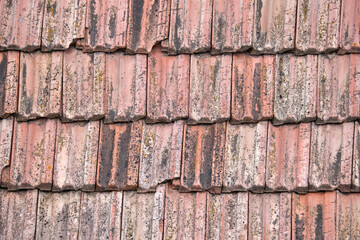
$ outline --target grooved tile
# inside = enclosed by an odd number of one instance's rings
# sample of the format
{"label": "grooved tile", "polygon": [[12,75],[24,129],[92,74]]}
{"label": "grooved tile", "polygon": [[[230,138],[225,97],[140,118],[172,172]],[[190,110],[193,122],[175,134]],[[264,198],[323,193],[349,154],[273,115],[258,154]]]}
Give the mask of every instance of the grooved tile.
{"label": "grooved tile", "polygon": [[340,34],[339,44],[340,50],[339,48],[339,53],[360,52],[360,2],[357,0],[346,0],[342,2],[341,11]]}
{"label": "grooved tile", "polygon": [[352,186],[351,191],[358,192],[360,192],[360,126],[359,122],[355,122],[354,137],[354,148],[352,156],[353,156],[352,165],[352,177],[351,184]]}
{"label": "grooved tile", "polygon": [[1,173],[1,177],[0,188],[4,188],[7,189],[9,184],[10,178],[10,166],[7,166],[3,168]]}
{"label": "grooved tile", "polygon": [[336,215],[336,239],[342,240],[349,239],[356,239],[360,237],[360,193],[353,193],[349,195],[344,194],[340,192],[337,192]]}
{"label": "grooved tile", "polygon": [[0,122],[0,181],[2,178],[3,172],[9,165],[10,167],[10,160],[12,141],[13,131],[13,127],[14,121],[13,117],[9,117],[6,119],[1,119]]}

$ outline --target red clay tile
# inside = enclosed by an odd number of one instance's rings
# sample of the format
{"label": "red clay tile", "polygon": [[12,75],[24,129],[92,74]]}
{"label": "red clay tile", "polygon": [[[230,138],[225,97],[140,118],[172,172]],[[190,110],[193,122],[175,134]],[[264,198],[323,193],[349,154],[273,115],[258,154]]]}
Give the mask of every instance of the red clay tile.
{"label": "red clay tile", "polygon": [[342,2],[341,11],[340,34],[339,44],[340,48],[339,53],[360,52],[360,2],[357,0],[344,0]]}
{"label": "red clay tile", "polygon": [[131,123],[115,124],[101,124],[100,144],[98,158],[97,175],[96,182],[97,190],[103,191],[104,190],[129,190],[136,189],[138,180],[138,172],[140,159],[141,143],[143,128],[143,120]]}
{"label": "red clay tile", "polygon": [[320,53],[333,51],[337,49],[339,45],[339,38],[340,14],[341,0],[299,0],[297,8],[296,35],[296,52],[301,54],[310,53]]}
{"label": "red clay tile", "polygon": [[64,58],[63,95],[63,114],[64,120],[70,121],[79,120],[93,120],[101,118],[104,116],[104,97],[105,83],[104,79],[105,75],[105,53],[93,53],[87,54],[75,49],[70,49],[65,52]]}
{"label": "red clay tile", "polygon": [[164,212],[165,198],[165,186],[160,184],[157,188],[155,193],[150,193],[138,194],[134,191],[128,191],[124,192],[121,233],[121,239],[163,239]]}
{"label": "red clay tile", "polygon": [[206,52],[210,50],[211,44],[212,11],[213,0],[199,0],[195,1],[189,0],[175,0],[171,2],[171,10],[168,51],[170,54],[183,53],[187,53]]}
{"label": "red clay tile", "polygon": [[335,226],[336,212],[336,192],[324,192],[320,193],[311,193],[304,195],[299,195],[293,192],[292,201],[292,239],[335,239],[336,225]]}
{"label": "red clay tile", "polygon": [[310,161],[309,182],[309,186],[311,191],[331,190],[338,189],[346,192],[350,191],[351,183],[351,172],[353,148],[354,125],[353,121],[348,123],[338,124],[316,125],[312,123],[312,131]]}
{"label": "red clay tile", "polygon": [[207,199],[207,218],[206,235],[206,239],[247,239],[248,231],[248,192],[239,193],[235,193],[216,195],[208,194]]}
{"label": "red clay tile", "polygon": [[289,124],[277,127],[270,124],[269,127],[267,151],[266,172],[266,191],[287,191],[306,192],[308,188],[308,179],[309,165],[310,149],[311,123],[302,123],[300,124]]}
{"label": "red clay tile", "polygon": [[336,239],[342,240],[343,239],[356,239],[360,237],[360,193],[353,193],[349,195],[343,194],[337,191],[336,222]]}
{"label": "red clay tile", "polygon": [[120,52],[111,54],[106,54],[106,78],[105,101],[106,105],[105,116],[105,121],[106,123],[136,120],[143,118],[146,114],[146,88],[147,66],[147,56],[142,54],[130,55],[125,55]]}
{"label": "red clay tile", "polygon": [[57,191],[68,190],[72,190],[93,191],[95,188],[95,183],[97,164],[99,133],[100,126],[99,121],[95,121],[74,123],[62,123],[58,119],[57,126],[56,147],[53,178],[53,190]]}
{"label": "red clay tile", "polygon": [[244,51],[252,47],[253,38],[254,12],[254,0],[249,0],[239,1],[235,0],[223,1],[215,1],[213,3],[213,11],[212,34],[212,53],[235,52]]}
{"label": "red clay tile", "polygon": [[221,191],[223,172],[223,163],[225,147],[225,143],[226,123],[219,123],[212,125],[189,125],[185,127],[183,150],[181,178],[181,185],[180,187],[182,191],[200,191],[207,190],[214,193],[218,193]]}
{"label": "red clay tile", "polygon": [[179,193],[176,189],[175,191],[169,183],[166,189],[165,210],[164,233],[164,239],[205,239],[206,221],[206,210],[207,195],[205,192],[191,193]]}
{"label": "red clay tile", "polygon": [[80,214],[79,237],[80,240],[85,239],[120,239],[121,233],[121,220],[122,206],[123,192],[112,192],[90,193],[82,193],[81,210]]}
{"label": "red clay tile", "polygon": [[210,123],[224,121],[230,118],[231,82],[231,73],[232,59],[231,55],[227,54],[215,56],[212,56],[208,54],[191,55],[190,89],[189,116],[189,123]]}
{"label": "red clay tile", "polygon": [[41,117],[47,117],[51,118],[60,116],[61,110],[62,75],[63,53],[61,52],[43,53],[38,51],[34,53],[21,53],[20,58],[20,69],[19,92],[18,120],[26,120],[35,119]]}
{"label": "red clay tile", "polygon": [[15,0],[13,1],[1,1],[0,10],[1,14],[0,22],[0,26],[2,26],[0,33],[0,49],[18,49],[26,51],[31,51],[40,48],[44,6],[44,0]]}
{"label": "red clay tile", "polygon": [[360,69],[360,55],[358,54],[351,54],[350,57],[350,72],[349,95],[349,118],[350,120],[359,119],[360,117],[360,77],[359,73]]}
{"label": "red clay tile", "polygon": [[296,12],[297,0],[285,0],[281,1],[275,0],[255,0],[255,7],[254,28],[253,32],[254,36],[253,51],[255,53],[281,53],[290,50],[294,48],[295,34]]}
{"label": "red clay tile", "polygon": [[144,129],[141,150],[139,177],[139,186],[138,190],[146,192],[149,191],[154,191],[157,185],[163,182],[177,178],[180,178],[181,164],[182,145],[184,125],[184,121],[177,121],[170,124],[147,124]]}
{"label": "red clay tile", "polygon": [[60,50],[64,50],[68,48],[77,39],[84,38],[85,27],[86,7],[86,0],[45,0],[45,8],[42,33],[42,51]]}
{"label": "red clay tile", "polygon": [[261,194],[249,194],[249,239],[291,239],[291,193],[283,193]]}
{"label": "red clay tile", "polygon": [[0,120],[0,181],[2,178],[2,173],[6,167],[10,165],[10,154],[12,144],[13,128],[14,121],[13,117],[8,117],[10,118]]}
{"label": "red clay tile", "polygon": [[50,119],[40,119],[40,120],[25,122],[19,122],[15,121],[13,142],[12,143],[12,149],[10,169],[10,178],[9,189],[15,190],[16,189],[29,189],[38,188],[44,190],[51,190],[53,173],[53,165],[55,149],[56,120]]}
{"label": "red clay tile", "polygon": [[276,55],[275,76],[275,89],[274,112],[274,124],[293,123],[314,121],[316,117],[317,89],[317,55],[295,56],[291,54]]}
{"label": "red clay tile", "polygon": [[19,66],[19,52],[11,51],[6,52],[0,52],[0,111],[0,117],[4,118],[11,114],[16,113],[17,109],[18,86]]}
{"label": "red clay tile", "polygon": [[360,126],[359,122],[355,122],[354,141],[353,157],[352,168],[352,180],[351,182],[352,188],[351,190],[356,192],[360,192]]}
{"label": "red clay tile", "polygon": [[226,136],[226,150],[224,162],[223,191],[227,192],[236,191],[249,191],[262,192],[265,187],[265,173],[267,138],[268,126],[268,122],[261,122],[254,124],[228,125]]}
{"label": "red clay tile", "polygon": [[170,56],[166,53],[161,52],[161,46],[155,46],[153,49],[148,58],[148,65],[147,104],[147,122],[167,122],[188,117],[189,93],[189,82],[190,60],[190,55],[185,55],[183,54],[175,56]]}
{"label": "red clay tile", "polygon": [[130,0],[129,5],[129,20],[127,32],[127,51],[131,52],[142,53],[149,53],[154,45],[158,42],[168,38],[169,25],[170,5],[170,0],[158,0],[154,1],[150,0]]}
{"label": "red clay tile", "polygon": [[38,190],[34,190],[14,192],[9,192],[6,190],[0,190],[0,240],[11,239],[22,239],[27,240],[34,239],[35,235],[36,227],[36,211],[38,195]]}
{"label": "red clay tile", "polygon": [[264,56],[251,56],[247,54],[233,54],[232,82],[231,118],[231,123],[255,122],[273,118],[274,94],[274,73],[275,57],[270,55]]}
{"label": "red clay tile", "polygon": [[11,167],[7,166],[3,168],[1,173],[1,177],[0,188],[5,188],[7,189],[9,184],[10,178],[10,168]]}
{"label": "red clay tile", "polygon": [[56,193],[52,193],[40,192],[39,194],[37,214],[36,233],[36,239],[77,239],[78,232],[80,207],[81,196],[81,192],[70,191],[68,192]]}

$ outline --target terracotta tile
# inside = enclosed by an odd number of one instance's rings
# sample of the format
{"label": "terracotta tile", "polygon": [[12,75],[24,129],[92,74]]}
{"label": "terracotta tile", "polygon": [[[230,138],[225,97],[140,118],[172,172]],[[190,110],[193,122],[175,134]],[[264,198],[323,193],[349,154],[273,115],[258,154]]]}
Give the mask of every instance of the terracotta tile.
{"label": "terracotta tile", "polygon": [[165,210],[164,233],[164,239],[200,239],[205,239],[206,223],[206,210],[207,195],[205,192],[189,193],[179,193],[176,189],[175,191],[169,183],[166,189]]}
{"label": "terracotta tile", "polygon": [[170,5],[170,1],[166,0],[158,0],[154,1],[146,0],[129,0],[129,18],[127,34],[127,51],[131,52],[142,53],[149,53],[154,45],[158,42],[168,38],[169,25]]}
{"label": "terracotta tile", "polygon": [[146,113],[146,88],[147,66],[147,56],[142,54],[130,55],[125,55],[121,52],[117,52],[112,54],[106,54],[106,81],[105,100],[106,104],[105,117],[105,123],[117,122],[121,122],[141,119],[145,117]]}
{"label": "terracotta tile", "polygon": [[340,48],[339,53],[356,52],[360,52],[360,2],[357,0],[347,0],[342,2],[341,11],[340,34],[339,44]]}
{"label": "terracotta tile", "polygon": [[233,54],[232,82],[231,118],[231,123],[255,122],[273,118],[274,92],[275,57],[270,55],[262,56],[253,56],[246,54]]}
{"label": "terracotta tile", "polygon": [[352,188],[351,190],[356,192],[360,192],[360,126],[359,122],[355,122],[354,137],[354,147],[353,151],[352,170],[352,183],[351,181]]}
{"label": "terracotta tile", "polygon": [[79,235],[79,239],[120,239],[121,233],[121,221],[123,192],[102,192],[100,193],[82,193],[82,199],[80,216]]}
{"label": "terracotta tile", "polygon": [[11,114],[16,113],[17,109],[18,86],[19,66],[19,52],[11,51],[6,52],[0,52],[0,100],[1,98],[0,105],[0,117],[4,118]]}
{"label": "terracotta tile", "polygon": [[187,53],[206,52],[210,50],[211,44],[212,13],[213,0],[199,0],[195,1],[189,0],[175,0],[171,2],[171,11],[168,50],[170,54],[183,53]]}
{"label": "terracotta tile", "polygon": [[72,190],[93,191],[95,188],[95,183],[97,164],[100,125],[99,121],[95,121],[74,123],[62,123],[58,119],[57,126],[56,147],[53,178],[53,190],[57,191],[66,190]]}
{"label": "terracotta tile", "polygon": [[155,193],[138,194],[134,191],[128,191],[124,192],[123,209],[122,218],[121,235],[121,239],[163,239],[164,210],[165,200],[165,186],[160,184],[157,188]]}
{"label": "terracotta tile", "polygon": [[301,54],[308,53],[318,53],[334,51],[339,47],[339,38],[340,14],[341,0],[315,0],[311,1],[305,0],[299,0],[297,8],[296,41],[296,52]]}
{"label": "terracotta tile", "polygon": [[85,27],[86,7],[86,0],[45,0],[45,8],[42,33],[42,51],[60,50],[64,50],[68,48],[77,39],[84,38]]}
{"label": "terracotta tile", "polygon": [[182,162],[181,181],[181,191],[200,191],[207,190],[214,193],[218,193],[221,191],[223,171],[223,166],[225,147],[225,143],[226,123],[219,123],[212,125],[192,125],[185,126],[185,127]]}
{"label": "terracotta tile", "polygon": [[156,46],[149,55],[148,64],[149,72],[148,70],[147,99],[147,122],[167,122],[188,117],[189,95],[189,82],[190,60],[190,55],[185,55],[183,54],[175,56],[170,56],[166,53],[161,52],[161,46]]}
{"label": "terracotta tile", "polygon": [[275,89],[274,112],[274,124],[293,123],[314,121],[316,117],[317,89],[317,55],[295,56],[291,54],[276,55],[275,76]]}
{"label": "terracotta tile", "polygon": [[262,192],[265,187],[265,175],[266,153],[267,142],[268,122],[261,122],[256,124],[249,124],[233,125],[229,124],[227,128],[226,139],[226,150],[224,164],[224,168],[223,191],[227,192],[236,191],[247,191],[249,190],[257,192]]}
{"label": "terracotta tile", "polygon": [[64,120],[70,121],[79,120],[93,120],[101,118],[104,116],[104,97],[105,83],[104,79],[105,75],[105,53],[95,53],[87,54],[75,49],[67,50],[64,55],[63,100],[63,114]]}
{"label": "terracotta tile", "polygon": [[349,118],[350,120],[359,119],[360,117],[360,77],[359,73],[360,69],[360,55],[358,54],[351,54],[350,57],[350,80],[349,93],[348,91],[349,97]]}
{"label": "terracotta tile", "polygon": [[125,190],[136,189],[138,180],[138,172],[140,159],[141,143],[143,128],[143,124],[142,120],[137,122],[118,124],[101,124],[100,144],[98,158],[97,175],[96,182],[97,190],[103,191],[104,190]]}
{"label": "terracotta tile", "polygon": [[154,191],[157,185],[163,182],[177,178],[180,178],[181,163],[182,145],[184,122],[182,121],[177,121],[170,124],[147,124],[144,129],[142,141],[139,174],[139,186],[138,191],[142,191],[146,192],[150,191]]}
{"label": "terracotta tile", "polygon": [[322,192],[320,193],[311,193],[304,195],[299,195],[293,192],[292,203],[292,239],[335,239],[336,225],[335,226],[336,212],[336,192]]}
{"label": "terracotta tile", "polygon": [[300,124],[289,124],[277,127],[270,124],[269,127],[267,151],[266,172],[266,191],[287,191],[306,192],[308,188],[308,179],[309,165],[310,149],[311,127],[311,123],[302,123]]}
{"label": "terracotta tile", "polygon": [[0,120],[0,181],[2,178],[2,173],[6,167],[10,166],[10,158],[12,143],[13,130],[13,126],[14,122],[13,117],[7,117],[9,118]]}
{"label": "terracotta tile", "polygon": [[235,193],[216,195],[208,194],[207,199],[207,214],[206,239],[247,239],[248,231],[248,192],[239,193]]}
{"label": "terracotta tile", "polygon": [[37,216],[36,231],[36,239],[77,239],[80,213],[80,208],[81,192],[69,191],[71,192],[54,193],[39,192]]}
{"label": "terracotta tile", "polygon": [[29,189],[38,188],[44,190],[51,190],[52,185],[53,165],[55,149],[56,120],[50,119],[42,119],[40,120],[25,122],[19,122],[15,121],[13,142],[12,143],[12,149],[10,171],[10,178],[9,189],[15,190],[16,189]]}
{"label": "terracotta tile", "polygon": [[63,52],[42,53],[38,51],[34,53],[21,53],[20,58],[20,69],[19,92],[18,120],[26,120],[35,119],[41,117],[47,117],[51,118],[60,116],[61,110],[62,77]]}
{"label": "terracotta tile", "polygon": [[25,1],[21,0],[16,0],[12,1],[1,1],[0,10],[1,14],[0,20],[0,24],[2,27],[0,31],[0,49],[18,49],[26,51],[31,51],[40,48],[44,6],[44,0],[29,0]]}
{"label": "terracotta tile", "polygon": [[208,54],[191,55],[190,89],[189,116],[189,123],[210,123],[224,121],[230,118],[231,82],[231,73],[232,59],[231,55],[227,54],[215,56],[212,56]]}
{"label": "terracotta tile", "polygon": [[291,239],[291,193],[283,193],[261,194],[249,194],[249,239],[255,239],[253,240],[262,239]]}
{"label": "terracotta tile", "polygon": [[255,9],[254,28],[253,35],[254,33],[253,53],[281,53],[290,50],[294,48],[295,34],[296,14],[297,0],[286,0],[282,1],[274,0],[255,0]]}
{"label": "terracotta tile", "polygon": [[245,51],[252,47],[253,40],[254,10],[254,6],[255,0],[235,1],[237,0],[221,1],[215,1],[213,3],[213,11],[212,34],[212,53],[234,52]]}
{"label": "terracotta tile", "polygon": [[126,45],[126,37],[128,18],[128,10],[129,0],[110,0],[106,1],[92,0],[87,0],[87,10],[86,25],[85,38],[82,45],[85,51],[113,51],[119,49],[125,49]]}
{"label": "terracotta tile", "polygon": [[14,192],[9,192],[6,190],[0,190],[0,240],[11,239],[22,239],[27,240],[34,239],[36,227],[36,210],[37,206],[38,190],[34,190]]}
{"label": "terracotta tile", "polygon": [[347,195],[337,192],[337,196],[336,213],[337,211],[336,220],[336,239],[342,240],[349,239],[356,239],[360,237],[360,193],[354,193]]}
{"label": "terracotta tile", "polygon": [[312,133],[310,161],[309,182],[309,186],[311,191],[331,190],[338,189],[346,192],[350,191],[351,181],[351,171],[353,148],[354,125],[353,121],[348,123],[340,124],[316,125],[312,123]]}
{"label": "terracotta tile", "polygon": [[9,184],[10,178],[10,166],[7,166],[3,168],[1,173],[1,177],[0,188],[4,188],[7,189]]}

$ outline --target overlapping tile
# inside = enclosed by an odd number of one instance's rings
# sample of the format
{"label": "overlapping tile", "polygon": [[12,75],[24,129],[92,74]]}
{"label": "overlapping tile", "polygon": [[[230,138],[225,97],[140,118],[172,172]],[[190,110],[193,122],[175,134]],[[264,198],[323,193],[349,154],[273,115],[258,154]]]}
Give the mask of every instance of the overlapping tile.
{"label": "overlapping tile", "polygon": [[355,193],[348,195],[337,192],[336,215],[336,239],[342,240],[345,239],[354,239],[359,238],[360,234],[360,193]]}
{"label": "overlapping tile", "polygon": [[352,186],[351,190],[356,192],[360,192],[360,126],[359,122],[355,122],[354,137],[354,147],[352,157],[352,173],[351,186]]}
{"label": "overlapping tile", "polygon": [[347,0],[342,2],[341,11],[340,34],[339,44],[340,50],[339,48],[339,53],[355,52],[360,52],[360,5],[359,1],[355,0]]}
{"label": "overlapping tile", "polygon": [[11,167],[7,166],[6,167],[2,169],[1,177],[0,188],[2,188],[7,189],[9,184],[10,178],[10,168]]}
{"label": "overlapping tile", "polygon": [[99,137],[99,132],[100,126],[99,121],[95,121],[74,123],[62,123],[58,120],[57,125],[56,148],[55,154],[53,180],[53,190],[57,191],[68,190],[74,190],[93,191],[95,188],[95,183],[97,164]]}
{"label": "overlapping tile", "polygon": [[2,176],[4,169],[10,165],[10,158],[12,142],[13,130],[13,126],[14,122],[13,117],[7,117],[9,118],[0,120],[0,181],[2,178]]}
{"label": "overlapping tile", "polygon": [[190,55],[183,54],[176,56],[168,56],[168,54],[162,52],[160,46],[155,46],[148,58],[148,73],[147,96],[147,122],[167,122],[188,117],[189,95],[189,82],[190,60]]}

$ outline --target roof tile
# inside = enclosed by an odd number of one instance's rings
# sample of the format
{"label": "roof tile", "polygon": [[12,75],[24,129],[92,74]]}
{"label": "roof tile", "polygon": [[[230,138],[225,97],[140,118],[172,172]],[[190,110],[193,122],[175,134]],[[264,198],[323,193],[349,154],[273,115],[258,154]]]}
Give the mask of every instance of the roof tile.
{"label": "roof tile", "polygon": [[13,127],[14,121],[13,117],[8,117],[10,118],[0,120],[0,181],[2,178],[2,173],[6,167],[10,166],[10,160],[11,148],[13,132]]}
{"label": "roof tile", "polygon": [[336,227],[337,239],[357,239],[360,235],[360,193],[355,193],[348,195],[337,192],[336,221]]}
{"label": "roof tile", "polygon": [[339,53],[356,52],[360,52],[360,2],[357,0],[345,0],[347,1],[342,1],[341,12],[340,33],[340,37],[339,42],[340,48]]}
{"label": "roof tile", "polygon": [[7,166],[2,169],[1,177],[0,188],[4,188],[7,189],[9,184],[10,178],[10,168],[11,167]]}
{"label": "roof tile", "polygon": [[353,156],[352,169],[352,191],[360,192],[360,126],[359,122],[355,122],[354,141],[354,148],[352,156]]}

